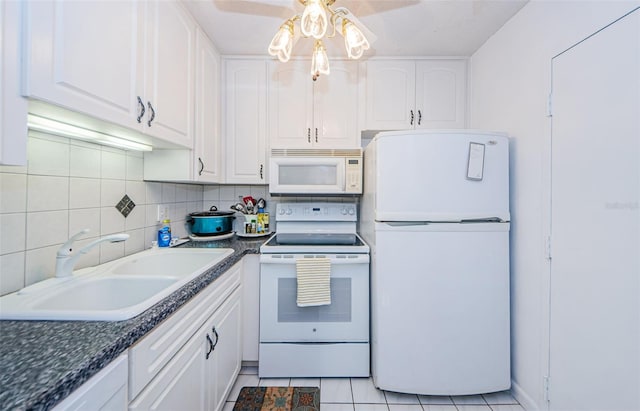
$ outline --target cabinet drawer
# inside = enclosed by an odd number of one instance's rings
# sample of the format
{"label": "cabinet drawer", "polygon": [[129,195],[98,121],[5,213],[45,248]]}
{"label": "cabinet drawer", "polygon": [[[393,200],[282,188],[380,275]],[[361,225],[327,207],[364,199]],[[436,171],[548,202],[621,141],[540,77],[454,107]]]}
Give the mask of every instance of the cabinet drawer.
{"label": "cabinet drawer", "polygon": [[151,380],[171,359],[206,320],[240,284],[241,278],[241,261],[226,273],[198,294],[188,303],[168,318],[129,350],[129,399],[133,400]]}

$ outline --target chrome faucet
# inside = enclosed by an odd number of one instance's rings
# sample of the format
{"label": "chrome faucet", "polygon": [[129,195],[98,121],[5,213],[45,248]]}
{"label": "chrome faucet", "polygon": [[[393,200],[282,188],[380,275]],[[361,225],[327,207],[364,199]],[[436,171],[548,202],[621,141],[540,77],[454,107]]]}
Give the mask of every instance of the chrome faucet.
{"label": "chrome faucet", "polygon": [[110,235],[96,239],[77,251],[72,255],[72,246],[75,240],[82,236],[90,231],[87,227],[68,239],[59,249],[56,256],[56,267],[55,276],[58,278],[62,278],[71,276],[75,264],[80,257],[94,247],[99,244],[106,241],[113,242],[119,242],[127,240],[129,238],[129,234],[122,233]]}

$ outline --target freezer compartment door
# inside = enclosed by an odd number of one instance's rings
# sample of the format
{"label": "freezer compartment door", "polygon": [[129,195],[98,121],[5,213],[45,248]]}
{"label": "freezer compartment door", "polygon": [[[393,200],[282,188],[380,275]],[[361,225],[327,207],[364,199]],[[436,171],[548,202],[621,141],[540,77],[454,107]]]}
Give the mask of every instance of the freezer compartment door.
{"label": "freezer compartment door", "polygon": [[375,221],[455,221],[494,218],[509,222],[509,173],[508,140],[507,136],[480,132],[444,131],[415,131],[411,132],[387,132],[378,134],[374,139],[376,160],[365,164],[375,164],[375,175],[366,174],[369,179],[373,178],[375,182],[365,180],[365,185],[374,184],[364,191],[375,191]]}
{"label": "freezer compartment door", "polygon": [[376,233],[377,244],[372,259],[372,373],[376,387],[386,390],[429,395],[466,395],[504,390],[510,387],[509,240],[508,224],[434,224],[422,226],[393,227],[380,224]]}

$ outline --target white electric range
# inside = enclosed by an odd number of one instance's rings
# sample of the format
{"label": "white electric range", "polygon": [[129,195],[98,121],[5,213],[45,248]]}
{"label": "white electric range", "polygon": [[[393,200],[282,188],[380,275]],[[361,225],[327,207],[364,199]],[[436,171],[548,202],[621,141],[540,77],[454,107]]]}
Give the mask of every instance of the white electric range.
{"label": "white electric range", "polygon": [[[276,210],[276,234],[260,248],[260,332],[259,377],[369,377],[369,248],[356,232],[357,207],[354,203],[278,203]],[[299,308],[296,302],[297,290],[296,259],[330,259],[330,286],[331,304]]]}

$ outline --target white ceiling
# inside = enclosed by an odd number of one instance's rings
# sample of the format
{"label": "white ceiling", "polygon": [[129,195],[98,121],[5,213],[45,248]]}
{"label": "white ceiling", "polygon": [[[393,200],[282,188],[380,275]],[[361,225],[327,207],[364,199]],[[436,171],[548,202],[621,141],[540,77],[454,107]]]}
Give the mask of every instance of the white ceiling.
{"label": "white ceiling", "polygon": [[[364,57],[379,56],[470,56],[507,21],[525,5],[528,0],[337,0],[333,7],[346,7],[368,28],[375,38]],[[268,55],[266,50],[272,37],[284,20],[302,12],[304,7],[296,0],[184,0],[188,7],[223,55]],[[345,56],[342,44],[342,36],[325,43],[329,56]],[[306,56],[310,54],[312,41],[302,38],[294,47],[293,56]]]}

